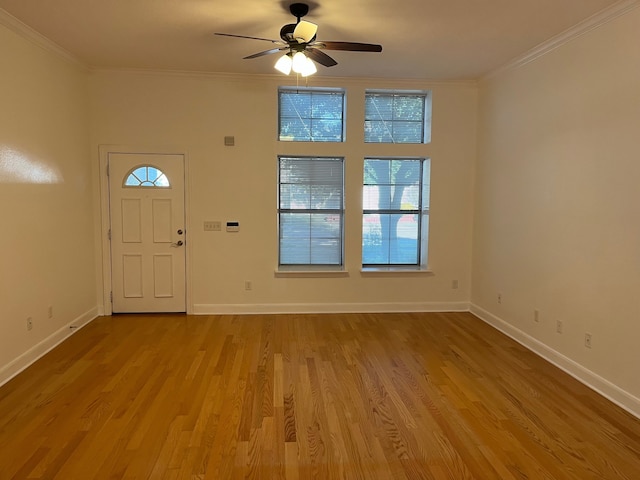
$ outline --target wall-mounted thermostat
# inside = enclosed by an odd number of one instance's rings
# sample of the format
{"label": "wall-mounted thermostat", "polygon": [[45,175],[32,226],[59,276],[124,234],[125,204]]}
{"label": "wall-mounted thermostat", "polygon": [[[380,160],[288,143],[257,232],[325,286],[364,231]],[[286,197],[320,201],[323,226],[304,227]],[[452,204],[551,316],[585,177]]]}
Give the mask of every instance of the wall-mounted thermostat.
{"label": "wall-mounted thermostat", "polygon": [[226,225],[226,231],[229,232],[239,232],[239,222],[227,222]]}

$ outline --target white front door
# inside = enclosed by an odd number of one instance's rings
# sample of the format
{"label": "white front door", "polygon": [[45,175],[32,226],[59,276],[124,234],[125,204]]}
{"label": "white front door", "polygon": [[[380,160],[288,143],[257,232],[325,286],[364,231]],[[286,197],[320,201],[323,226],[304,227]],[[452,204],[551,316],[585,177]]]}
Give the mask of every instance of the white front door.
{"label": "white front door", "polygon": [[184,179],[184,157],[180,155],[110,153],[108,157],[112,280],[112,309],[113,313],[134,312],[186,312],[186,281]]}

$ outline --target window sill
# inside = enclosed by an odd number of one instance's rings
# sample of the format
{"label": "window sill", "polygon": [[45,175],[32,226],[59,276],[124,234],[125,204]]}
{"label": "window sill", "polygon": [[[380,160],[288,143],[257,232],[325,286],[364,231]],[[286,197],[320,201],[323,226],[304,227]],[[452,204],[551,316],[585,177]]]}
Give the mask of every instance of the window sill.
{"label": "window sill", "polygon": [[349,276],[349,272],[340,267],[333,268],[327,267],[323,267],[315,269],[312,267],[302,266],[304,267],[282,267],[275,270],[275,277],[303,277],[307,278],[336,277],[345,277]]}
{"label": "window sill", "polygon": [[416,274],[421,275],[434,275],[433,271],[429,269],[421,267],[402,267],[395,266],[391,267],[364,267],[361,269],[361,273],[366,276],[367,275],[405,275],[403,274],[414,275]]}

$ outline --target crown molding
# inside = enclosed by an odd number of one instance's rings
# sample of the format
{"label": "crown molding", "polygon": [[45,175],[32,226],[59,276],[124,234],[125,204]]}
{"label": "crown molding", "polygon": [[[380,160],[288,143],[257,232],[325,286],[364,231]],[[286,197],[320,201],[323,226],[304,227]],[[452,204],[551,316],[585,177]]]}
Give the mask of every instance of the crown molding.
{"label": "crown molding", "polygon": [[0,8],[0,24],[8,29],[41,48],[56,55],[64,60],[82,68],[88,70],[88,66],[68,51],[55,43],[49,39],[7,12]]}
{"label": "crown molding", "polygon": [[591,16],[574,26],[542,43],[520,56],[501,66],[481,77],[481,80],[487,80],[507,71],[519,68],[543,56],[577,38],[590,32],[608,23],[640,6],[640,0],[622,0],[609,7]]}
{"label": "crown molding", "polygon": [[[421,90],[437,87],[476,87],[478,82],[476,79],[460,79],[444,80],[422,79],[393,79],[381,77],[346,77],[315,75],[299,81],[299,85],[312,87],[325,86],[345,87],[365,84],[374,86],[380,89],[399,89],[403,88]],[[206,78],[234,81],[249,80],[255,80],[259,79],[293,87],[298,86],[295,77],[288,77],[277,73],[269,74],[214,72],[179,70],[132,68],[104,67],[90,67],[90,72],[97,74],[120,74],[165,77]]]}

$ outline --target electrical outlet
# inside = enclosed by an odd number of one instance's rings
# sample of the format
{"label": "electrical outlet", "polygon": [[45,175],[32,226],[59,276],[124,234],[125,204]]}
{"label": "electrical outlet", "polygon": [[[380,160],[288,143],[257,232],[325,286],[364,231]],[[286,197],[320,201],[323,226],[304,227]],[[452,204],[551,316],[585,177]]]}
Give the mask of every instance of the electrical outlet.
{"label": "electrical outlet", "polygon": [[563,332],[563,323],[561,320],[557,320],[556,325],[556,331],[557,333],[562,334]]}
{"label": "electrical outlet", "polygon": [[500,304],[502,303],[502,295],[503,294],[499,293],[497,295],[497,303]]}
{"label": "electrical outlet", "polygon": [[589,333],[585,333],[585,347],[590,348],[592,348],[592,335]]}
{"label": "electrical outlet", "polygon": [[534,321],[537,323],[539,323],[540,319],[539,321],[539,312],[536,308],[534,311]]}
{"label": "electrical outlet", "polygon": [[248,291],[252,290],[252,282],[250,281],[245,281],[245,290]]}
{"label": "electrical outlet", "polygon": [[452,283],[452,287],[450,288],[454,289],[458,289],[459,288],[459,284],[458,280],[453,280]]}
{"label": "electrical outlet", "polygon": [[53,306],[50,305],[48,308],[48,318],[51,319],[53,318]]}
{"label": "electrical outlet", "polygon": [[27,330],[29,331],[33,329],[33,321],[31,317],[28,317],[26,322]]}

